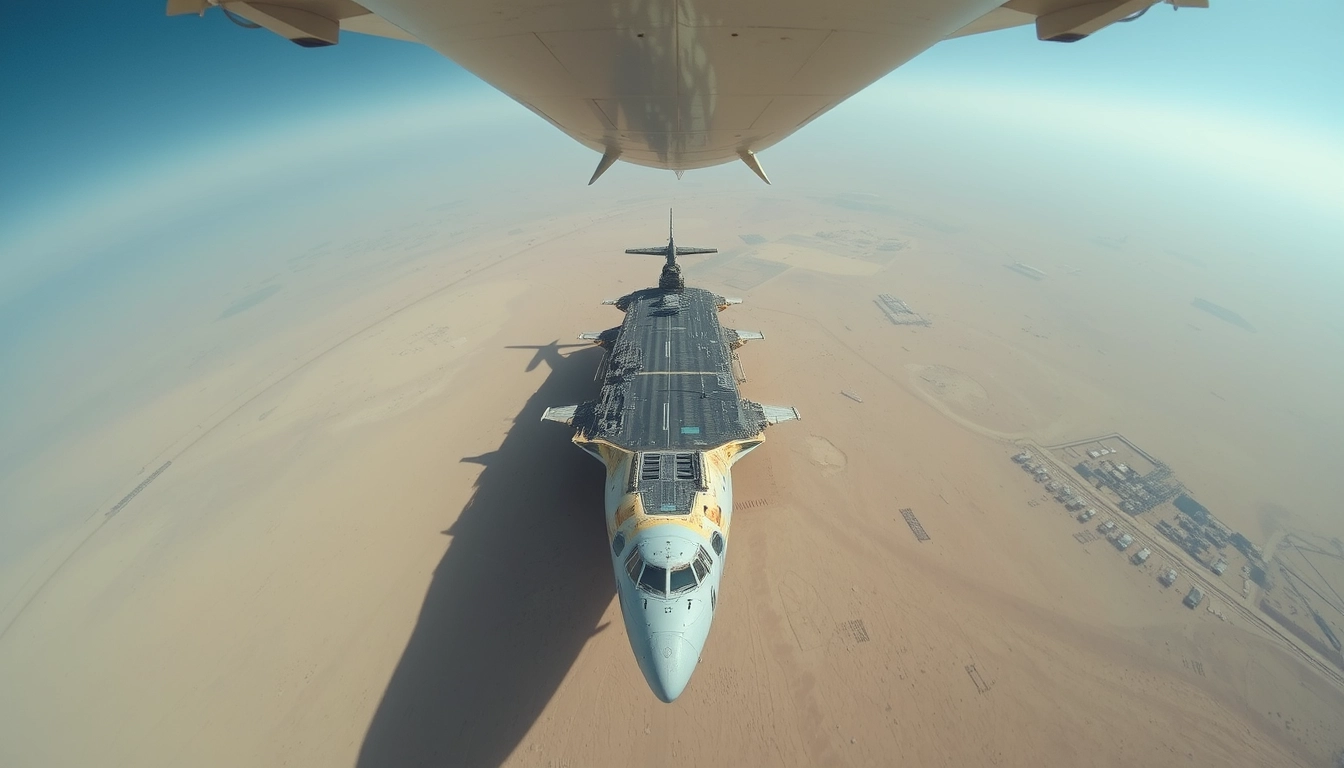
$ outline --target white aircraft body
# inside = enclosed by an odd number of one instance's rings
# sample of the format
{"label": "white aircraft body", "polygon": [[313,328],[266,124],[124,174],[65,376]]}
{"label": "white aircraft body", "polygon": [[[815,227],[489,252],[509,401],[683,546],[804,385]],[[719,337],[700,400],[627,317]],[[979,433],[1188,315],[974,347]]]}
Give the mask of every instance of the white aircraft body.
{"label": "white aircraft body", "polygon": [[[1039,40],[1073,43],[1111,24],[1137,18],[1159,0],[504,0],[168,0],[168,14],[200,13],[217,4],[242,25],[262,27],[309,48],[337,44],[342,30],[425,43],[498,89],[583,144],[603,154],[589,184],[618,160],[681,172],[740,159],[768,182],[756,155],[943,39],[1034,23]],[[1160,0],[1176,7],[1207,7],[1207,0]]]}

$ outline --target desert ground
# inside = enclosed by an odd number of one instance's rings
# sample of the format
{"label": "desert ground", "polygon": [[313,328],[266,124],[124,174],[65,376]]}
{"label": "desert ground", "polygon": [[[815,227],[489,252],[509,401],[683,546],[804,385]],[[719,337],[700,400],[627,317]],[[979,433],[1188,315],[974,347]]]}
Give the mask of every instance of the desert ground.
{"label": "desert ground", "polygon": [[[661,243],[668,200],[647,197],[516,213],[513,221],[478,219],[470,209],[431,210],[379,239],[313,246],[198,312],[211,321],[165,353],[162,391],[124,399],[112,419],[45,445],[11,480],[10,503],[81,510],[0,572],[0,762],[7,766],[536,766],[671,765],[1328,766],[1344,748],[1344,691],[1271,631],[1229,610],[1224,618],[1180,605],[1187,581],[1167,590],[1101,539],[1079,543],[1080,527],[1009,459],[1025,440],[1044,445],[1118,430],[1170,464],[1206,507],[1261,545],[1287,525],[1339,538],[1344,474],[1332,470],[1344,409],[1327,374],[1344,336],[1315,324],[1311,285],[1289,300],[1248,254],[1206,254],[1103,233],[1041,231],[1023,222],[936,218],[913,201],[836,193],[801,194],[762,187],[757,196],[688,194],[677,202],[679,243],[720,247],[720,255],[685,258],[687,282],[745,299],[722,315],[725,326],[765,332],[741,350],[749,399],[798,406],[804,420],[770,428],[766,444],[736,467],[733,542],[713,631],[686,694],[665,706],[646,689],[623,632],[602,525],[601,466],[569,444],[570,429],[538,420],[543,408],[592,398],[600,350],[576,344],[575,333],[615,326],[621,315],[601,301],[654,282],[659,264],[620,250]],[[930,327],[893,326],[873,302],[891,292],[931,321]],[[1191,305],[1198,298],[1238,312],[1250,329]],[[166,461],[172,464],[113,514],[107,513]],[[918,540],[900,510],[912,510],[929,539]],[[1043,277],[1007,268],[1021,261]]]}

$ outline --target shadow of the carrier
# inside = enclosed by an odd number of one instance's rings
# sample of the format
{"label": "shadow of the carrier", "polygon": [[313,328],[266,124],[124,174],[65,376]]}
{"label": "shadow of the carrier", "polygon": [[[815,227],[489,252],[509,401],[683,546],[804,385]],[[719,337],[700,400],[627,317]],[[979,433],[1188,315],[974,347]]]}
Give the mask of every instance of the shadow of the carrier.
{"label": "shadow of the carrier", "polygon": [[408,768],[414,766],[498,766],[510,755],[540,714],[590,637],[600,630],[599,621],[614,596],[614,581],[606,552],[602,506],[603,468],[567,442],[570,433],[564,426],[539,421],[545,406],[577,403],[594,397],[593,372],[602,354],[594,347],[565,356],[548,356],[549,376],[516,416],[512,427],[496,452],[461,460],[483,464],[474,494],[448,532],[453,538],[433,577],[417,623],[366,734],[357,764],[361,768]]}

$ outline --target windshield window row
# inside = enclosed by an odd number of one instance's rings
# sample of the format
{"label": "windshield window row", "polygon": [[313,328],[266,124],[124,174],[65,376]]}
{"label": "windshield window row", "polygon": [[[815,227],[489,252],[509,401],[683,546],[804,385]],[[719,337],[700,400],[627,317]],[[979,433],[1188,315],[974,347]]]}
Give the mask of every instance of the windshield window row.
{"label": "windshield window row", "polygon": [[625,563],[627,573],[640,589],[660,597],[678,594],[692,590],[710,574],[712,562],[709,555],[701,546],[692,562],[669,569],[643,562],[637,547],[631,552]]}

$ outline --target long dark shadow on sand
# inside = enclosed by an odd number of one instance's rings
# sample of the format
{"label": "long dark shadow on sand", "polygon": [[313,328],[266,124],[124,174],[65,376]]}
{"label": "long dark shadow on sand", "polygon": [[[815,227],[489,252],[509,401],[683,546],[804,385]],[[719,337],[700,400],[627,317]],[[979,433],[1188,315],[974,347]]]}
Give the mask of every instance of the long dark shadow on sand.
{"label": "long dark shadow on sand", "polygon": [[563,425],[539,422],[545,406],[578,403],[596,395],[592,376],[602,353],[595,347],[563,357],[549,354],[550,375],[520,411],[502,444],[493,453],[461,459],[484,464],[474,494],[448,532],[453,539],[434,575],[416,625],[367,732],[356,764],[361,768],[407,768],[413,766],[498,766],[508,757],[534,723],[597,626],[614,595],[614,582],[606,552],[602,504],[602,466],[567,442],[572,433]]}

